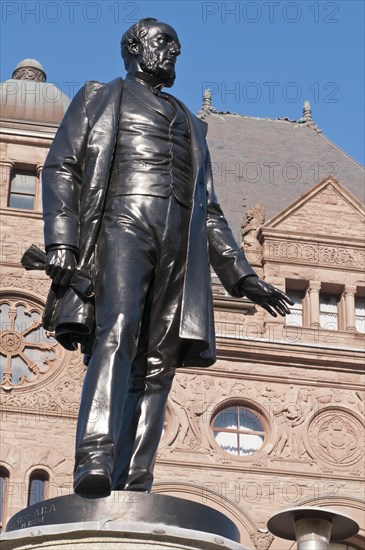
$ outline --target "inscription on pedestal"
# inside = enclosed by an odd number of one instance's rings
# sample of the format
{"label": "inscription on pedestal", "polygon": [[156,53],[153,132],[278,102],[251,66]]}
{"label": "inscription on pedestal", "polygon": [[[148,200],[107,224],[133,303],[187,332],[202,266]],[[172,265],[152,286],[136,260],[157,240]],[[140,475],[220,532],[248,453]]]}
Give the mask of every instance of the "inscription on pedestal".
{"label": "inscription on pedestal", "polygon": [[88,496],[87,498],[74,494],[47,500],[29,507],[13,516],[7,525],[6,532],[25,529],[30,527],[77,523],[104,520],[155,523],[199,531],[219,535],[236,542],[240,540],[239,532],[235,524],[223,514],[214,509],[202,504],[166,495],[140,492],[115,491],[108,497],[103,498]]}

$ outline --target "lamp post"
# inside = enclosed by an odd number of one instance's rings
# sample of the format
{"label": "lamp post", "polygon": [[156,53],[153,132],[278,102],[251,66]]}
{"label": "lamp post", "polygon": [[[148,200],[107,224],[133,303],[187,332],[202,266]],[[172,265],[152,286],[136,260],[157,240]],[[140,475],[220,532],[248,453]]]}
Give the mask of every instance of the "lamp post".
{"label": "lamp post", "polygon": [[267,525],[269,531],[274,535],[287,540],[297,540],[297,550],[328,550],[330,541],[336,541],[343,540],[357,533],[359,529],[359,525],[354,520],[348,516],[330,508],[314,507],[299,507],[284,510],[271,517]]}

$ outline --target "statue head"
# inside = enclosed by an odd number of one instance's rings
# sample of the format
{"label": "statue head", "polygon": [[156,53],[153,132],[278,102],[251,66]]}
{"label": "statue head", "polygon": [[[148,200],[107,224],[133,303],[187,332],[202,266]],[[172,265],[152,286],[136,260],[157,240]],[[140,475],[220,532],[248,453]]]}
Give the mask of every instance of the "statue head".
{"label": "statue head", "polygon": [[125,67],[129,74],[133,74],[136,72],[143,72],[155,77],[157,83],[167,87],[172,87],[176,76],[175,71],[176,56],[180,55],[181,49],[180,43],[175,30],[169,25],[153,18],[145,18],[140,20],[127,30],[123,35],[121,41],[121,52]]}

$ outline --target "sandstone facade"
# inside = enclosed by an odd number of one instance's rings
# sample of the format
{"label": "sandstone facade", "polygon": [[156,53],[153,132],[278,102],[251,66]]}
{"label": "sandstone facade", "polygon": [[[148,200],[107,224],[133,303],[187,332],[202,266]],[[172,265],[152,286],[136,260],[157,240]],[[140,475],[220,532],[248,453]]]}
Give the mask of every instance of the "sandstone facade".
{"label": "sandstone facade", "polygon": [[[300,297],[297,324],[273,318],[247,300],[236,300],[226,295],[217,281],[213,279],[218,360],[210,369],[183,369],[177,374],[169,400],[165,430],[158,453],[154,491],[205,503],[223,512],[240,526],[242,544],[260,550],[289,550],[293,544],[271,536],[266,529],[266,522],[274,513],[290,506],[305,504],[334,507],[351,515],[361,526],[360,533],[347,543],[356,549],[362,548],[365,540],[364,507],[364,403],[363,382],[364,342],[361,314],[365,292],[364,267],[364,207],[342,182],[328,175],[271,219],[254,227],[246,251],[257,272],[271,283]],[[44,480],[46,498],[71,493],[75,429],[84,368],[79,353],[66,352],[40,327],[40,317],[49,284],[43,272],[25,272],[19,262],[22,253],[32,242],[42,247],[41,191],[40,182],[42,167],[57,126],[41,120],[26,121],[4,116],[1,137],[1,206],[3,226],[1,241],[2,310],[1,354],[2,366],[1,399],[2,435],[0,463],[4,503],[2,521],[3,528],[8,518],[28,504],[31,478],[38,475]],[[213,427],[217,415],[228,407],[231,415],[237,406],[251,422],[243,423],[242,434],[261,438],[262,443],[251,449],[244,436],[241,451],[226,452],[218,442],[227,447],[227,435],[215,437]],[[33,210],[8,207],[14,171],[25,168],[35,174],[34,206]],[[221,433],[235,431],[231,417],[227,417]],[[251,429],[253,421],[260,422],[262,433]],[[322,319],[332,319],[334,324],[327,325]]]}

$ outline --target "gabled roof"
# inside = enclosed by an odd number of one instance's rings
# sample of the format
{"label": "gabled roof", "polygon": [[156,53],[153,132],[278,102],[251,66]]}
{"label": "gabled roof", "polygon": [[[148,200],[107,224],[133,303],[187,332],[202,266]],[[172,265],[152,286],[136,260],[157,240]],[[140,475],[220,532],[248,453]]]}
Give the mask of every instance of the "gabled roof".
{"label": "gabled roof", "polygon": [[208,133],[207,137],[212,159],[214,181],[217,194],[224,212],[236,238],[240,242],[240,228],[246,210],[258,202],[266,208],[266,220],[275,216],[325,177],[332,175],[360,201],[364,201],[364,187],[365,173],[364,168],[324,136],[314,123],[302,120],[298,122],[285,119],[260,119],[228,113],[211,112],[204,118],[208,125]]}
{"label": "gabled roof", "polygon": [[332,176],[324,178],[320,183],[315,185],[281,212],[265,223],[262,228],[273,228],[288,232],[289,235],[294,233],[307,234],[326,237],[352,238],[365,240],[365,206]]}

